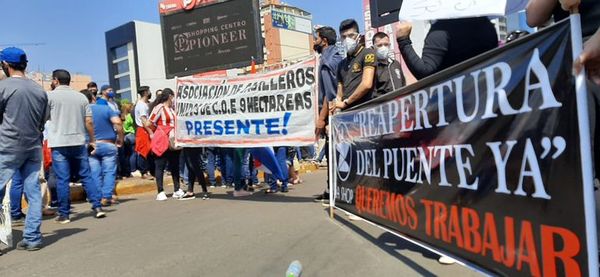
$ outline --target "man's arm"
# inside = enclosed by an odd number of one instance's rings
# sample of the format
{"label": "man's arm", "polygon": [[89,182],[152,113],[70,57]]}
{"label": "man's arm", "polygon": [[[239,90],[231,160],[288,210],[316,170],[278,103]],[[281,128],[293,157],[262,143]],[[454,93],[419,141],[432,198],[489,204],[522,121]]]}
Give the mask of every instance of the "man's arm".
{"label": "man's arm", "polygon": [[412,45],[412,42],[407,34],[400,29],[397,32],[398,39],[397,40],[401,54],[407,66],[411,72],[417,79],[421,79],[438,72],[448,48],[448,36],[445,31],[435,30],[430,31],[427,35],[424,42],[424,46],[421,58],[417,55]]}
{"label": "man's arm", "polygon": [[336,109],[339,108],[337,107],[339,103],[342,103],[343,95],[343,89],[344,91],[343,84],[340,82],[339,81],[337,88],[337,95],[335,99],[331,105],[329,105],[329,112],[330,114],[334,114]]}
{"label": "man's arm", "polygon": [[[374,82],[375,71],[375,67],[371,66],[363,67],[363,73],[361,81],[359,85],[351,95],[346,100],[347,105],[350,106],[354,103],[359,100],[371,90],[373,86]],[[344,108],[348,108],[345,105]]]}
{"label": "man's arm", "polygon": [[150,127],[152,126],[152,123],[146,118],[148,117],[144,115],[140,117],[141,121],[143,126],[142,126],[147,132],[152,139],[153,136],[153,131]]}
{"label": "man's arm", "polygon": [[527,24],[531,27],[536,27],[540,26],[549,20],[556,5],[559,0],[530,0],[526,8]]}
{"label": "man's arm", "polygon": [[89,143],[94,149],[95,147],[95,139],[94,126],[92,116],[86,116],[85,119],[85,123],[86,129],[88,133],[89,139]]}
{"label": "man's arm", "polygon": [[117,139],[115,145],[116,143],[117,147],[121,147],[123,145],[124,137],[124,133],[122,121],[119,116],[115,116],[111,117],[111,124],[112,122],[114,128],[117,132]]}
{"label": "man's arm", "polygon": [[578,58],[574,61],[573,65],[575,73],[579,74],[584,67],[585,67],[589,79],[595,83],[600,86],[600,27],[593,36],[585,43],[584,48],[582,52]]}

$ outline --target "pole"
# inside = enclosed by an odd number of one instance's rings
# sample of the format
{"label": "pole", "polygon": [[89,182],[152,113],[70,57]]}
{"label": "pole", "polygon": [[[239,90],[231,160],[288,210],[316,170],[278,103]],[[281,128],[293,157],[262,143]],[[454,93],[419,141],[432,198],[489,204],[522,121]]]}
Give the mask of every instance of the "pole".
{"label": "pole", "polygon": [[[329,208],[330,218],[333,219],[334,217],[334,211],[335,189],[334,182],[335,184],[334,176],[333,172],[335,163],[333,161],[334,157],[333,148],[333,130],[334,132],[333,116],[330,116],[329,124],[328,141],[328,169],[329,191],[329,204],[330,202]],[[327,98],[325,96],[324,101],[327,101]]]}
{"label": "pole", "polygon": [[[598,266],[598,257],[597,236],[595,206],[593,175],[593,164],[590,137],[591,139],[590,129],[586,80],[585,68],[576,77],[576,95],[577,107],[578,125],[580,137],[580,148],[583,183],[583,192],[585,213],[586,225],[586,234],[588,261],[588,270],[589,276],[595,277],[599,277]],[[576,7],[571,13],[570,19],[573,62],[577,59],[581,53],[583,48],[581,25],[580,15]]]}

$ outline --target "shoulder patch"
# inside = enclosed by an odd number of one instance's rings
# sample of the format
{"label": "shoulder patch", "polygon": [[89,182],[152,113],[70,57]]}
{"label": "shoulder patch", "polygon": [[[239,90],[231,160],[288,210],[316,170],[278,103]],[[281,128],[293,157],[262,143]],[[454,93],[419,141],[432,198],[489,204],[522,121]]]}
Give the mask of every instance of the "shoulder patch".
{"label": "shoulder patch", "polygon": [[365,55],[365,59],[364,61],[368,63],[374,63],[375,61],[375,54],[370,53],[370,54]]}

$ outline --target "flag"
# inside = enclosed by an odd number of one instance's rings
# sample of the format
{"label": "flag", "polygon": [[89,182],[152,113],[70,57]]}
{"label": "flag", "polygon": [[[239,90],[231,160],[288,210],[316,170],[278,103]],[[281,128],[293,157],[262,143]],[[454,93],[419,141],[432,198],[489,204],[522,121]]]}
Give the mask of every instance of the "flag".
{"label": "flag", "polygon": [[256,62],[254,58],[255,57],[252,57],[251,66],[251,72],[249,73],[254,74],[256,74],[257,70],[256,72]]}
{"label": "flag", "polygon": [[269,174],[275,175],[278,179],[282,180],[285,179],[283,172],[276,158],[272,147],[261,147],[259,148],[252,148],[251,153],[254,159],[254,165],[257,170],[261,170]]}

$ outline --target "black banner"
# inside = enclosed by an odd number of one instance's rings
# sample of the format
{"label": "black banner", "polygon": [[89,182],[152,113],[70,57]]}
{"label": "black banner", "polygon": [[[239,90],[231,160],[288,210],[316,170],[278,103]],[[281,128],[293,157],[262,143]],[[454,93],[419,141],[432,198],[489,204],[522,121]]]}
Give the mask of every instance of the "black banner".
{"label": "black banner", "polygon": [[588,271],[586,228],[575,87],[575,80],[571,73],[572,61],[569,22],[566,21],[456,66],[380,99],[376,99],[352,110],[336,115],[333,120],[337,186],[335,205],[442,251],[456,256],[494,274],[507,275],[580,276]]}
{"label": "black banner", "polygon": [[163,45],[167,78],[180,77],[213,70],[237,68],[250,65],[253,57],[258,65],[263,62],[263,46],[261,32],[260,17],[257,0],[229,0],[198,7],[189,11],[185,10],[170,14],[161,15],[161,22],[163,38]]}

